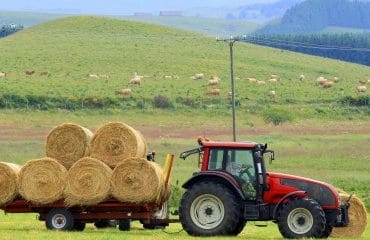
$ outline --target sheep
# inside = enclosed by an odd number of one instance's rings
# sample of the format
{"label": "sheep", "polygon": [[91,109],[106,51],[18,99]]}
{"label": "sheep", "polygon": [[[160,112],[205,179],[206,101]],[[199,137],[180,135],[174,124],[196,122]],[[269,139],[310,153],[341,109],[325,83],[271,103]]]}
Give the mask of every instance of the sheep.
{"label": "sheep", "polygon": [[170,75],[165,75],[164,78],[167,79],[172,79],[174,77]]}
{"label": "sheep", "polygon": [[29,76],[34,74],[36,72],[33,70],[28,70],[24,73],[27,75],[29,75]]}
{"label": "sheep", "polygon": [[276,80],[278,79],[272,78],[268,80],[268,82],[275,83],[279,80]]}
{"label": "sheep", "polygon": [[129,84],[134,84],[141,85],[141,78],[137,77],[132,78],[129,82]]}
{"label": "sheep", "polygon": [[369,82],[369,80],[360,80],[359,83],[362,84],[368,84]]}
{"label": "sheep", "polygon": [[276,91],[272,90],[270,91],[269,91],[268,95],[271,99],[275,99],[276,95]]}
{"label": "sheep", "polygon": [[4,72],[0,72],[0,78],[5,77],[6,77],[7,74]]}
{"label": "sheep", "polygon": [[259,85],[263,85],[267,83],[266,82],[262,80],[257,80],[257,84]]}
{"label": "sheep", "polygon": [[204,74],[202,73],[196,73],[195,75],[191,77],[191,79],[196,80],[200,80],[204,78]]}
{"label": "sheep", "polygon": [[339,78],[338,77],[334,77],[333,80],[336,84],[337,83],[339,82]]}
{"label": "sheep", "polygon": [[208,84],[208,86],[217,85],[219,84],[219,80],[217,79],[210,79],[208,82],[207,86]]}
{"label": "sheep", "polygon": [[281,78],[277,75],[271,75],[270,79],[271,78],[272,79],[276,79],[278,82],[280,79]]}
{"label": "sheep", "polygon": [[220,95],[221,90],[219,89],[212,89],[206,93],[208,94],[206,95],[212,96],[216,96]]}
{"label": "sheep", "polygon": [[367,87],[363,85],[360,85],[356,87],[357,92],[360,92],[358,93],[362,92],[366,92],[367,91]]}
{"label": "sheep", "polygon": [[317,78],[315,82],[320,85],[321,85],[327,81],[328,80],[321,76]]}
{"label": "sheep", "polygon": [[117,95],[126,96],[124,97],[129,97],[131,95],[132,91],[130,88],[126,88],[124,89],[116,90],[115,93]]}
{"label": "sheep", "polygon": [[257,79],[255,78],[247,78],[249,82],[253,83],[257,82]]}
{"label": "sheep", "polygon": [[88,74],[88,77],[93,78],[99,79],[100,78],[98,74]]}
{"label": "sheep", "polygon": [[40,73],[40,76],[49,76],[49,72],[48,71],[44,71]]}
{"label": "sheep", "polygon": [[304,81],[305,79],[305,75],[301,74],[299,77],[300,82],[301,81]]}
{"label": "sheep", "polygon": [[332,81],[325,81],[321,86],[324,88],[331,88],[334,84],[334,82]]}

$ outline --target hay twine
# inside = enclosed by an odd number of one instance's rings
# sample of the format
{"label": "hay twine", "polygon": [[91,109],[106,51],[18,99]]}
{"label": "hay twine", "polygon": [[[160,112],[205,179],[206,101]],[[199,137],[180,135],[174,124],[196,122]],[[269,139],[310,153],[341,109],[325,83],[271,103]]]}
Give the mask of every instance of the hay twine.
{"label": "hay twine", "polygon": [[92,205],[96,204],[105,200],[109,197],[110,189],[110,181],[112,173],[113,172],[109,166],[98,160],[90,157],[84,157],[72,165],[68,172],[66,187],[64,192],[66,205],[70,206],[79,205]]}
{"label": "hay twine", "polygon": [[57,160],[64,166],[68,169],[77,161],[81,158],[84,157],[90,141],[92,139],[93,133],[89,130],[76,124],[67,123],[58,126],[52,129],[48,135],[46,142],[46,156],[53,158]]}
{"label": "hay twine", "polygon": [[123,202],[138,203],[150,203],[157,202],[163,192],[164,185],[163,180],[163,174],[161,168],[156,163],[150,162],[143,158],[129,158],[119,163],[113,171],[111,182],[112,195],[118,200]]}
{"label": "hay twine", "polygon": [[4,162],[0,162],[0,206],[6,205],[6,204],[14,199],[18,194],[18,186],[17,188],[18,178],[19,172],[21,168],[19,165],[11,163]]}
{"label": "hay twine", "polygon": [[141,134],[141,133],[129,126],[124,123],[118,122],[115,122],[106,124],[97,130],[92,139],[89,148],[89,156],[100,160],[104,162],[108,165],[113,168],[121,161],[125,159],[133,157],[140,158],[145,157],[146,155],[147,148],[145,140]]}
{"label": "hay twine", "polygon": [[[366,229],[367,225],[367,211],[365,206],[361,199],[354,195],[353,195],[350,201],[349,214],[349,225],[346,227],[340,227],[334,228],[330,236],[333,237],[342,238],[355,237],[359,237],[363,234]],[[346,202],[350,195],[342,190],[339,191],[342,203]]]}
{"label": "hay twine", "polygon": [[19,188],[19,192],[24,199],[33,203],[42,205],[55,202],[63,197],[63,192],[66,180],[67,172],[66,168],[62,165],[56,160],[51,158],[43,158],[41,159],[31,160],[26,163],[21,169],[19,175],[19,179],[18,184]]}

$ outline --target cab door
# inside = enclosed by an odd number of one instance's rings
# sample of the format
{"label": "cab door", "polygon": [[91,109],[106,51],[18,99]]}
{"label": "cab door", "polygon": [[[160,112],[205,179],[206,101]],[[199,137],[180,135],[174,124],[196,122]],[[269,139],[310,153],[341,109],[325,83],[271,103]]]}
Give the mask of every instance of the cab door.
{"label": "cab door", "polygon": [[251,200],[256,200],[257,191],[256,190],[256,170],[254,162],[252,150],[244,149],[234,149],[216,148],[210,150],[208,165],[208,170],[215,170],[224,171],[233,176],[239,184],[242,191],[246,199]]}

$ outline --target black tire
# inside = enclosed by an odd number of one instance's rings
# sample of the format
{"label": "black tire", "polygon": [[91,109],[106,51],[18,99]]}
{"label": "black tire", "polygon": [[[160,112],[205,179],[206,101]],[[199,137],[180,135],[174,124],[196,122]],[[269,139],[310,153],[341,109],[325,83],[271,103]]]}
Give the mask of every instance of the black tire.
{"label": "black tire", "polygon": [[325,239],[329,237],[333,229],[333,226],[327,224],[325,227],[325,228],[322,234],[321,234],[320,238],[324,238]]}
{"label": "black tire", "polygon": [[219,183],[205,181],[205,182],[196,183],[186,191],[182,198],[179,209],[181,225],[187,233],[194,236],[230,235],[235,230],[235,226],[238,224],[241,214],[239,203],[237,199],[231,191],[225,186]]}
{"label": "black tire", "polygon": [[304,198],[296,199],[296,198],[290,200],[280,208],[278,219],[278,226],[280,232],[284,238],[319,238],[322,234],[324,230],[326,223],[325,214],[320,205],[315,201],[311,199]]}
{"label": "black tire", "polygon": [[74,218],[72,214],[69,210],[60,208],[55,208],[50,210],[48,214],[46,216],[45,222],[47,229],[54,230],[66,231],[70,231],[73,230],[74,226]]}
{"label": "black tire", "polygon": [[86,225],[87,224],[82,222],[76,221],[75,220],[73,230],[78,231],[84,231]]}
{"label": "black tire", "polygon": [[130,231],[131,227],[131,219],[121,219],[123,220],[119,220],[118,223],[118,227],[120,231]]}
{"label": "black tire", "polygon": [[94,222],[94,226],[99,229],[108,228],[115,228],[117,224],[117,221],[115,220],[100,219]]}
{"label": "black tire", "polygon": [[239,221],[235,227],[233,231],[230,232],[230,235],[235,236],[239,235],[243,230],[247,222],[242,216],[239,220]]}

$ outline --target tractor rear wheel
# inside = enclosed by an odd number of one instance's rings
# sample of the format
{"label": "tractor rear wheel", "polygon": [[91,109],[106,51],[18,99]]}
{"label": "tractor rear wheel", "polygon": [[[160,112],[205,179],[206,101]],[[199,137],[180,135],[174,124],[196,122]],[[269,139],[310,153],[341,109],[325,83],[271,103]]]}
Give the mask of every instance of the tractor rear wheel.
{"label": "tractor rear wheel", "polygon": [[243,230],[247,222],[242,216],[239,220],[239,221],[235,227],[230,233],[229,235],[236,236],[240,234]]}
{"label": "tractor rear wheel", "polygon": [[321,237],[325,228],[326,222],[325,218],[325,214],[320,205],[315,201],[311,199],[303,198],[298,199],[294,199],[290,200],[285,204],[282,207],[279,212],[278,223],[279,230],[284,238],[317,238]]}
{"label": "tractor rear wheel", "polygon": [[179,209],[180,217],[180,221],[185,231],[189,234],[195,236],[229,235],[236,230],[235,228],[239,221],[241,213],[240,210],[239,202],[232,192],[225,186],[219,183],[211,182],[201,182],[196,184],[195,184],[186,191],[182,198]]}

